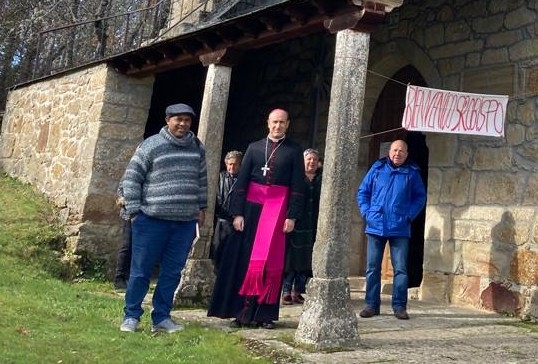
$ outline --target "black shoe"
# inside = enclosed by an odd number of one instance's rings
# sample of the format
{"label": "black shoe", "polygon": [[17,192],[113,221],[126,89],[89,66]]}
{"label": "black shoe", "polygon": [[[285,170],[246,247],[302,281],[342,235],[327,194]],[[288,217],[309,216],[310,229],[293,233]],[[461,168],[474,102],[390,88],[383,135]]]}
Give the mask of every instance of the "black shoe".
{"label": "black shoe", "polygon": [[367,306],[359,313],[360,317],[367,318],[368,318],[372,317],[376,315],[380,315],[380,311],[368,306]]}
{"label": "black shoe", "polygon": [[394,310],[394,316],[398,319],[403,320],[407,320],[409,319],[409,315],[407,314],[406,309],[398,309]]}
{"label": "black shoe", "polygon": [[275,327],[275,326],[274,322],[270,321],[266,321],[268,322],[258,322],[258,326],[264,329],[274,329]]}
{"label": "black shoe", "polygon": [[127,281],[123,279],[116,279],[114,283],[114,288],[117,290],[126,290],[127,286]]}

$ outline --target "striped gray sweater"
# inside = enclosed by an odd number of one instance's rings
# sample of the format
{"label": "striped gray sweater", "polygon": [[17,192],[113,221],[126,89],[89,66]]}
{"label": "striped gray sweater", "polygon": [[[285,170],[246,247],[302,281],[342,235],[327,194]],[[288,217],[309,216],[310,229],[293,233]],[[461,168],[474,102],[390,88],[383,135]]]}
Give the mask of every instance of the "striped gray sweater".
{"label": "striped gray sweater", "polygon": [[132,215],[139,211],[156,218],[179,221],[187,221],[197,219],[199,210],[207,208],[207,176],[205,150],[203,146],[196,138],[191,131],[182,138],[177,138],[168,131],[168,127],[164,126],[159,133],[144,140],[134,154],[129,163],[122,179],[126,213]]}

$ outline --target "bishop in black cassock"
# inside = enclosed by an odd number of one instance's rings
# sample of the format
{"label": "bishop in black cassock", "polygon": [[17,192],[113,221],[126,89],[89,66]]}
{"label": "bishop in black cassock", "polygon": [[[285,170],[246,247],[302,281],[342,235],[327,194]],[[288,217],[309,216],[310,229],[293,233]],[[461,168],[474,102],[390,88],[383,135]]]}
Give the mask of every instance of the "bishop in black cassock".
{"label": "bishop in black cassock", "polygon": [[295,220],[301,217],[304,197],[304,165],[301,147],[285,136],[289,121],[287,111],[277,109],[270,112],[268,120],[269,136],[253,143],[248,146],[230,202],[230,211],[234,217],[234,232],[222,244],[221,259],[210,305],[207,315],[223,318],[236,318],[233,322],[236,326],[255,323],[267,328],[272,328],[279,315],[279,302],[284,265],[285,249],[285,232],[293,230]]}

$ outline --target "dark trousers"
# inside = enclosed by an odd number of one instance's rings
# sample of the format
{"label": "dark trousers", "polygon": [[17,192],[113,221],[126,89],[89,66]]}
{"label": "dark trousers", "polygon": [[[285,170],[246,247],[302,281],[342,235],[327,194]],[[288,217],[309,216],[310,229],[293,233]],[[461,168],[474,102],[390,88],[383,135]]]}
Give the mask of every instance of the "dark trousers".
{"label": "dark trousers", "polygon": [[221,244],[233,231],[233,226],[232,222],[221,218],[217,218],[215,224],[214,233],[210,248],[209,258],[212,259],[214,265],[215,275],[218,271],[221,258],[221,252],[220,248]]}
{"label": "dark trousers", "polygon": [[289,294],[293,291],[299,294],[305,293],[305,289],[307,280],[307,275],[305,272],[292,270],[291,271],[285,272],[283,282],[283,294]]}
{"label": "dark trousers", "polygon": [[116,271],[115,277],[115,281],[119,281],[122,280],[127,281],[129,278],[132,253],[132,245],[131,220],[123,220],[122,234],[121,241],[121,245],[118,253]]}

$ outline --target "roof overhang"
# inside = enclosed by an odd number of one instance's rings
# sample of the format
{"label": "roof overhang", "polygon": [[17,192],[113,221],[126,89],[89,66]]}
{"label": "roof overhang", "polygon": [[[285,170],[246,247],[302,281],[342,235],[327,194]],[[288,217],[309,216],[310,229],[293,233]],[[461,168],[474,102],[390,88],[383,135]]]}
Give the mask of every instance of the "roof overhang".
{"label": "roof overhang", "polygon": [[402,4],[403,0],[362,1],[358,0],[291,0],[272,6],[200,29],[151,44],[139,49],[113,57],[109,61],[118,72],[136,76],[144,76],[190,65],[199,62],[219,63],[233,62],[234,57],[225,57],[222,55],[239,54],[245,51],[262,47],[326,30],[333,32],[349,28],[359,31],[369,32],[383,22],[384,16],[394,8]]}

